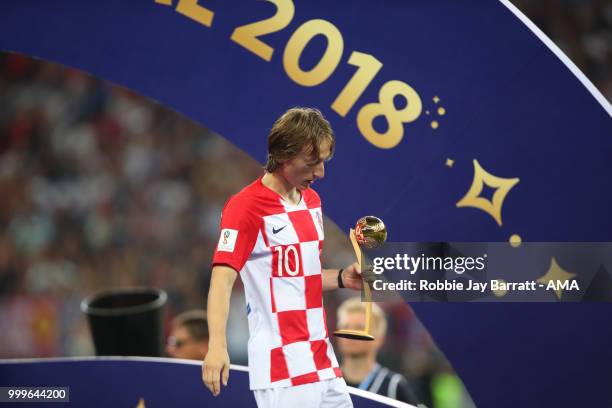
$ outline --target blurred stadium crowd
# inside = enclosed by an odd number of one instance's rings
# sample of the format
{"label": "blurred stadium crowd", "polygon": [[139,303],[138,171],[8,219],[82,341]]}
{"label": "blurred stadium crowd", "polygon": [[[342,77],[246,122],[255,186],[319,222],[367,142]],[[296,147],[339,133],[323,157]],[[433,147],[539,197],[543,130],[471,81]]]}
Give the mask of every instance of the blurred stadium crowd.
{"label": "blurred stadium crowd", "polygon": [[12,54],[2,54],[0,65],[0,197],[0,292],[3,302],[0,311],[0,325],[14,329],[1,335],[11,337],[0,343],[0,355],[21,356],[88,353],[92,351],[80,317],[78,303],[83,296],[104,288],[121,286],[148,285],[163,288],[170,294],[170,307],[177,310],[202,304],[212,246],[217,234],[219,213],[225,199],[255,175],[258,166],[222,139],[174,113],[119,87],[114,87],[76,71]]}
{"label": "blurred stadium crowd", "polygon": [[[86,321],[78,306],[83,298],[104,289],[133,286],[154,286],[168,291],[168,326],[172,317],[184,310],[203,307],[208,289],[210,259],[218,237],[219,214],[226,199],[261,174],[261,165],[220,137],[176,113],[120,87],[113,86],[75,70],[13,54],[0,53],[0,319],[0,358],[94,355]],[[612,0],[514,1],[516,5],[550,36],[586,74],[608,99],[612,101]],[[451,368],[407,305],[385,305],[389,320],[389,335],[380,356],[381,362],[408,377],[429,407],[455,407],[464,392]],[[228,332],[233,363],[246,364],[247,325],[239,282],[233,295]],[[344,234],[326,218],[325,266],[338,268],[352,261],[352,252]],[[335,327],[335,313],[343,294],[325,294],[330,327]]]}
{"label": "blurred stadium crowd", "polygon": [[612,101],[612,0],[510,0],[514,4],[540,28],[572,60],[600,91],[608,101]]}

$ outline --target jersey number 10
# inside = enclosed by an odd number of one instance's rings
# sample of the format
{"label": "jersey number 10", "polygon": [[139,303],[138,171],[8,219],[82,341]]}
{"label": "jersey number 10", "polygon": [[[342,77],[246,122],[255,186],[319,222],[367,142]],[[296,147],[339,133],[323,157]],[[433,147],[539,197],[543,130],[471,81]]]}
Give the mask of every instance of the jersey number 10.
{"label": "jersey number 10", "polygon": [[277,252],[277,272],[278,276],[283,276],[283,271],[290,276],[294,276],[298,275],[300,266],[299,265],[299,258],[297,248],[293,245],[289,245],[285,247],[281,246],[277,246],[273,249]]}

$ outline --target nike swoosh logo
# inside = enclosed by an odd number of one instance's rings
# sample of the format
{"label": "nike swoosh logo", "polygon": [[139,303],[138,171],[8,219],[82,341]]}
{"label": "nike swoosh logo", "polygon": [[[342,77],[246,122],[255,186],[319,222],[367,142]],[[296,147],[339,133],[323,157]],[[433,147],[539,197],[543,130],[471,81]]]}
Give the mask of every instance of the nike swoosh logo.
{"label": "nike swoosh logo", "polygon": [[276,234],[284,229],[287,225],[285,225],[282,227],[277,229],[273,227],[273,234]]}

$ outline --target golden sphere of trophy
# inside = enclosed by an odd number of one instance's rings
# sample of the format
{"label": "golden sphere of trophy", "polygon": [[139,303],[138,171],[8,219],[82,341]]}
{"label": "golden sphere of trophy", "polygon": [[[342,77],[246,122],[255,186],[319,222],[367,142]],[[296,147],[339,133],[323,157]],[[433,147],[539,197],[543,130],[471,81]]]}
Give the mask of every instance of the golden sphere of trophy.
{"label": "golden sphere of trophy", "polygon": [[[386,242],[387,236],[386,228],[383,222],[380,218],[373,216],[366,216],[359,219],[356,224],[355,229],[350,228],[349,237],[357,258],[357,262],[361,265],[362,254],[361,247],[371,249],[380,247]],[[365,326],[363,330],[340,329],[333,332],[336,336],[354,340],[371,341],[376,338],[370,333],[371,323],[371,312],[372,308],[371,301],[371,290],[366,280],[362,278],[363,291],[364,295],[362,300],[366,303]]]}
{"label": "golden sphere of trophy", "polygon": [[387,238],[387,233],[385,225],[380,218],[373,216],[366,216],[359,219],[356,224],[355,231],[355,236],[359,246],[369,249],[377,248],[383,245]]}

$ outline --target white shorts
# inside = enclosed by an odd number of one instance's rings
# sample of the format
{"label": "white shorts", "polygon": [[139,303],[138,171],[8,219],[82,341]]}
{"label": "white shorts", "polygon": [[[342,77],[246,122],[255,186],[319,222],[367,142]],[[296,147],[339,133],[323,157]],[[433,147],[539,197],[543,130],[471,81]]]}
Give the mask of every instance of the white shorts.
{"label": "white shorts", "polygon": [[333,378],[331,379],[296,386],[261,389],[253,390],[258,408],[285,408],[289,407],[310,408],[352,408],[353,405],[349,395],[347,386],[343,378]]}

